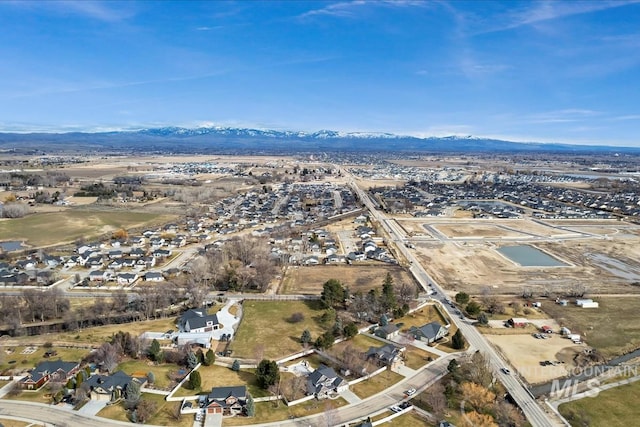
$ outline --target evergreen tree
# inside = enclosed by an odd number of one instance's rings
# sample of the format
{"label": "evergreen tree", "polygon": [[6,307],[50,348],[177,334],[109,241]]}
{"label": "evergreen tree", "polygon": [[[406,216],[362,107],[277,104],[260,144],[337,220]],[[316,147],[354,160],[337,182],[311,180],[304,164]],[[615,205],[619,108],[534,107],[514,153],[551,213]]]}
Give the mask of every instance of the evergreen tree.
{"label": "evergreen tree", "polygon": [[251,417],[255,416],[255,404],[253,399],[251,395],[247,393],[246,408],[246,412],[247,416]]}
{"label": "evergreen tree", "polygon": [[455,349],[459,350],[464,348],[465,344],[465,339],[460,329],[458,329],[452,338],[452,347]]}
{"label": "evergreen tree", "polygon": [[132,380],[126,386],[124,391],[125,399],[125,405],[127,409],[134,409],[138,404],[140,400],[141,396],[141,391],[140,382]]}
{"label": "evergreen tree", "polygon": [[310,331],[307,329],[305,329],[302,334],[300,339],[302,344],[306,345],[310,343],[312,341],[312,337]]}
{"label": "evergreen tree", "polygon": [[327,308],[331,307],[334,308],[344,303],[345,290],[341,282],[335,279],[330,279],[323,284],[323,290],[321,294],[321,300]]}
{"label": "evergreen tree", "polygon": [[343,333],[344,337],[348,338],[352,338],[358,334],[358,330],[357,325],[353,322],[349,322],[344,328]]}
{"label": "evergreen tree", "polygon": [[157,363],[161,362],[162,358],[162,350],[159,343],[157,339],[153,339],[153,340],[150,347],[148,351],[149,356],[151,360]]}
{"label": "evergreen tree", "polygon": [[390,273],[387,273],[382,285],[381,304],[382,308],[385,312],[391,310],[395,308],[397,304],[396,299],[393,279]]}
{"label": "evergreen tree", "polygon": [[199,390],[201,386],[202,382],[200,373],[197,371],[192,371],[190,375],[189,381],[190,387],[193,390]]}
{"label": "evergreen tree", "polygon": [[240,363],[238,359],[235,359],[232,364],[231,369],[236,372],[240,371]]}
{"label": "evergreen tree", "polygon": [[279,379],[279,369],[275,361],[264,359],[258,364],[256,371],[257,382],[261,388],[266,389],[270,386],[276,384]]}
{"label": "evergreen tree", "polygon": [[187,366],[189,369],[193,369],[197,366],[198,362],[197,356],[191,351],[190,350],[187,354],[186,361]]}
{"label": "evergreen tree", "polygon": [[214,364],[215,360],[215,354],[212,349],[209,349],[205,355],[204,360],[204,365],[206,366],[210,366]]}

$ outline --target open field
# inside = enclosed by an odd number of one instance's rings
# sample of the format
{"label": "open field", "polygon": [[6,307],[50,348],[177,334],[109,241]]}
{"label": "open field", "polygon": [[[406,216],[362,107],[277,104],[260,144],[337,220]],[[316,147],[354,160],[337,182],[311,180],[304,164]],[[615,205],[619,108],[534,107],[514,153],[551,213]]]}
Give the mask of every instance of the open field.
{"label": "open field", "polygon": [[523,237],[524,235],[509,229],[499,227],[498,225],[480,223],[474,224],[468,224],[463,223],[459,224],[433,224],[432,227],[436,228],[439,232],[450,238],[459,238],[463,237],[478,238],[520,237]]}
{"label": "open field", "polygon": [[202,381],[201,391],[193,390],[183,387],[175,393],[176,396],[191,396],[195,394],[208,394],[212,387],[234,386],[239,385],[246,385],[249,393],[254,397],[261,397],[268,396],[269,392],[260,388],[257,383],[257,380],[253,369],[243,369],[238,372],[226,367],[213,365],[211,366],[202,366],[197,370],[200,372]]}
{"label": "open field", "polygon": [[399,266],[387,265],[377,262],[372,264],[362,265],[333,265],[289,268],[284,278],[280,293],[289,294],[308,294],[319,295],[325,282],[331,279],[338,279],[346,286],[348,286],[352,294],[358,291],[366,292],[374,288],[380,288],[387,273],[391,274],[395,284],[408,283],[414,283],[413,279],[408,272]]}
{"label": "open field", "polygon": [[20,337],[10,338],[10,342],[41,345],[47,342],[55,343],[84,344],[90,344],[97,347],[102,343],[109,340],[115,334],[119,331],[128,332],[134,336],[138,336],[144,332],[148,331],[159,332],[164,332],[170,329],[175,329],[176,317],[169,317],[164,319],[141,321],[124,324],[116,324],[87,328],[72,332],[64,332],[25,337]]}
{"label": "open field", "polygon": [[[640,382],[633,383],[619,386],[601,392],[595,397],[588,397],[560,405],[559,408],[561,414],[570,421],[571,425],[575,427],[580,427],[584,425],[596,426],[619,427],[627,427],[633,425],[637,425],[639,413],[637,403],[640,392]],[[588,424],[584,424],[579,420],[588,420]]]}
{"label": "open field", "polygon": [[[320,325],[319,319],[323,312],[320,301],[290,301],[266,302],[246,300],[243,304],[243,317],[235,337],[231,344],[234,357],[239,357],[260,359],[264,358],[275,359],[301,351],[303,348],[299,340],[304,330],[309,329],[314,339],[324,332],[324,328]],[[303,314],[305,320],[292,324],[289,320],[293,314],[298,312]]]}
{"label": "open field", "polygon": [[384,342],[379,340],[362,334],[359,334],[354,337],[348,340],[339,343],[334,345],[331,349],[332,353],[334,351],[338,353],[342,352],[345,348],[349,346],[358,351],[365,352],[371,347],[379,347],[386,344]]}
{"label": "open field", "polygon": [[385,370],[385,371],[366,380],[352,386],[349,388],[359,397],[364,399],[374,395],[390,387],[403,379],[403,376],[389,370]]}
{"label": "open field", "polygon": [[[255,404],[256,412],[256,416],[252,418],[242,417],[223,418],[223,427],[253,424],[263,424],[278,421],[285,420],[291,417],[296,418],[326,412],[327,422],[330,418],[335,416],[332,410],[347,404],[346,400],[339,398],[334,400],[327,400],[319,401],[314,399],[300,404],[289,407],[281,401],[269,402],[259,402]],[[334,425],[339,420],[335,420],[328,425]]]}
{"label": "open field", "polygon": [[[571,355],[585,348],[585,345],[575,345],[570,340],[553,333],[549,339],[536,339],[530,333],[522,334],[497,335],[485,334],[485,338],[500,350],[523,378],[531,384],[541,383],[556,378],[564,376],[573,368],[571,361]],[[566,363],[555,366],[541,366],[539,362],[548,360],[552,361],[563,361]]]}
{"label": "open field", "polygon": [[640,238],[626,234],[618,239],[613,236],[608,240],[597,238],[587,238],[576,240],[536,241],[534,246],[572,265],[565,267],[521,267],[508,260],[497,252],[494,244],[485,242],[469,243],[450,242],[422,243],[416,246],[415,252],[421,263],[435,280],[453,293],[463,291],[475,295],[482,293],[484,289],[488,288],[499,294],[520,294],[525,287],[538,296],[546,290],[553,295],[562,296],[569,286],[579,284],[586,287],[589,293],[640,293],[640,287],[628,285],[639,278],[640,270]]}
{"label": "open field", "polygon": [[40,247],[72,242],[79,238],[90,239],[123,228],[127,229],[172,221],[174,215],[162,215],[142,212],[120,211],[99,211],[75,209],[69,209],[63,212],[47,213],[29,215],[23,218],[13,219],[9,221],[0,221],[0,236],[5,240],[23,240],[30,246]]}
{"label": "open field", "polygon": [[638,297],[602,297],[597,299],[600,307],[592,309],[584,309],[571,304],[565,307],[550,302],[543,306],[543,310],[558,321],[558,323],[569,328],[574,333],[581,334],[588,345],[597,349],[606,357],[610,357],[628,352],[640,346],[640,318],[637,313],[639,301]]}

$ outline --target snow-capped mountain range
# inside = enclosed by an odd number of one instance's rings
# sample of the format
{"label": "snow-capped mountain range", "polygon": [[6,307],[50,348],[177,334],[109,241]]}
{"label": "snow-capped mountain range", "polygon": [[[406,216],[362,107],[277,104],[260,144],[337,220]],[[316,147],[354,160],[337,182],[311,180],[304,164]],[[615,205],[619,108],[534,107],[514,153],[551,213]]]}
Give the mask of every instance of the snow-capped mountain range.
{"label": "snow-capped mountain range", "polygon": [[166,127],[100,132],[37,133],[0,133],[0,150],[16,152],[116,152],[203,153],[258,153],[285,154],[315,152],[452,152],[462,153],[483,152],[627,152],[640,153],[640,148],[540,143],[525,143],[470,136],[421,137],[373,132],[345,132],[330,130],[310,132],[212,126],[194,128],[176,127]]}

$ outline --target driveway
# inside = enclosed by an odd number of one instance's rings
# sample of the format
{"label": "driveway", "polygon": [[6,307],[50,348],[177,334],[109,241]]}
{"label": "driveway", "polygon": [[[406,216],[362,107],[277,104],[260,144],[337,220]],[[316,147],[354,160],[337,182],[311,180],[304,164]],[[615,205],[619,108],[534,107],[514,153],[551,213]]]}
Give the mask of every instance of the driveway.
{"label": "driveway", "polygon": [[[206,414],[204,425],[206,427],[221,427],[223,418],[222,414]],[[197,425],[194,422],[194,427]]]}
{"label": "driveway", "polygon": [[350,390],[347,390],[340,393],[340,396],[346,400],[349,404],[353,404],[358,403],[362,401],[363,400],[356,395]]}
{"label": "driveway", "polygon": [[80,413],[86,415],[94,416],[101,410],[106,407],[108,402],[104,401],[90,400],[77,411]]}
{"label": "driveway", "polygon": [[229,299],[226,305],[218,312],[216,314],[219,322],[223,327],[220,329],[215,330],[211,332],[212,339],[219,340],[224,333],[231,337],[235,336],[235,329],[240,321],[242,311],[241,310],[241,306],[239,306],[237,316],[232,315],[229,311],[230,307],[239,302],[234,299]]}

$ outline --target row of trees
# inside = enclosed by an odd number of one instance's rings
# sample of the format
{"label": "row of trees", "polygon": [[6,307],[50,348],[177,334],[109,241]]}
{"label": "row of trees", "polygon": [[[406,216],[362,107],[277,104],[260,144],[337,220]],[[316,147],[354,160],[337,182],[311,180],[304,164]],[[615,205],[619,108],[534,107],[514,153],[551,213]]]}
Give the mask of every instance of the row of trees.
{"label": "row of trees", "polygon": [[465,420],[472,425],[483,426],[509,426],[518,427],[526,425],[526,420],[517,408],[505,400],[506,393],[501,383],[494,380],[492,369],[487,358],[481,352],[476,352],[469,359],[453,360],[448,365],[449,375],[431,387],[428,393],[424,393],[416,398],[422,401],[436,417],[440,418],[450,410],[463,410]]}

